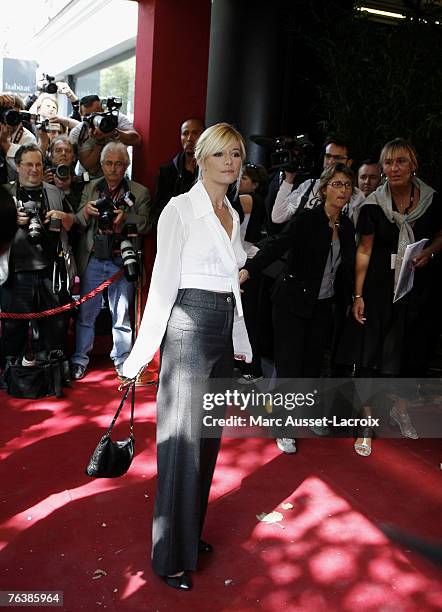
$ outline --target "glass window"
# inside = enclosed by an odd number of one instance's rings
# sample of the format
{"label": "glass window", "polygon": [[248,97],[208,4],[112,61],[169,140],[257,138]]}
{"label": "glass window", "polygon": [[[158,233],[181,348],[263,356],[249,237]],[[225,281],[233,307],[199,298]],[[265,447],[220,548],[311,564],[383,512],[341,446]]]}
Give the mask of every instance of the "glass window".
{"label": "glass window", "polygon": [[134,96],[135,66],[135,55],[126,59],[109,65],[80,75],[75,80],[75,85],[74,90],[79,98],[91,94],[98,94],[101,98],[105,98],[113,96],[122,98],[122,103],[121,111],[133,122]]}

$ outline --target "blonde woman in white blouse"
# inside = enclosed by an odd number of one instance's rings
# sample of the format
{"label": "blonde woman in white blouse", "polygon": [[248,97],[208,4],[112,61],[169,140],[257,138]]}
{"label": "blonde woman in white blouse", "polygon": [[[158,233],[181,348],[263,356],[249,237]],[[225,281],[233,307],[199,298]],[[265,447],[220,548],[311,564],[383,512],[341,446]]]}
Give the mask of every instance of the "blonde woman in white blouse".
{"label": "blonde woman in white blouse", "polygon": [[193,588],[189,572],[197,569],[198,553],[210,552],[212,547],[201,539],[209,492],[220,443],[220,438],[202,438],[201,433],[203,410],[201,402],[192,401],[192,390],[211,378],[230,378],[232,371],[234,353],[250,362],[252,356],[242,315],[238,273],[247,258],[241,245],[238,216],[225,196],[229,185],[238,180],[245,155],[243,138],[231,125],[221,123],[206,129],[200,137],[195,149],[195,156],[199,169],[199,179],[189,192],[172,198],[161,214],[158,226],[158,246],[148,298],[139,333],[131,353],[123,366],[123,375],[133,379],[152,358],[161,344],[161,362],[157,400],[157,448],[158,480],[153,522],[152,562],[154,571],[161,576],[169,586],[184,590]]}

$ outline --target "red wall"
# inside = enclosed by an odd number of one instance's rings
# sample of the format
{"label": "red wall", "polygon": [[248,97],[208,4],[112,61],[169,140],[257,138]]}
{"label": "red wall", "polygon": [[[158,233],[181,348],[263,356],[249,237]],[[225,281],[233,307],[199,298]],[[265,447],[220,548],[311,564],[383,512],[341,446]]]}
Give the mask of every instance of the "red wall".
{"label": "red wall", "polygon": [[210,29],[210,0],[139,0],[134,112],[136,128],[143,137],[143,144],[134,150],[134,178],[149,187],[153,195],[159,165],[169,160],[180,149],[179,128],[184,119],[195,116],[204,119],[205,113]]}

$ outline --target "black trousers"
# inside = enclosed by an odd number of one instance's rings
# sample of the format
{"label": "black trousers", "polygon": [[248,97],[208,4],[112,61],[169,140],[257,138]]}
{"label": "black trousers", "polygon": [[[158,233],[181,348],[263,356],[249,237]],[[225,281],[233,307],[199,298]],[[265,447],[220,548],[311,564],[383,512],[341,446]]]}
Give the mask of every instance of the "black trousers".
{"label": "black trousers", "polygon": [[273,310],[274,338],[274,347],[276,374],[278,378],[316,378],[320,376],[322,362],[325,350],[330,342],[333,323],[333,298],[317,300],[313,308],[312,317],[308,319],[299,317],[290,313],[289,304],[275,303]]}
{"label": "black trousers", "polygon": [[196,390],[203,390],[210,378],[230,378],[233,371],[233,356],[232,333],[234,306],[234,295],[197,289],[181,289],[178,293],[161,346],[161,360],[157,401],[157,460],[158,466],[157,489],[154,511],[152,542],[152,563],[154,571],[160,575],[172,574],[182,570],[195,570],[197,565],[198,545],[206,513],[209,493],[221,438],[202,438],[203,404]]}
{"label": "black trousers", "polygon": [[[52,270],[46,269],[45,270],[11,273],[8,279],[1,289],[0,300],[2,312],[23,313],[37,312],[62,305],[65,301],[52,292]],[[29,320],[16,319],[2,319],[2,353],[3,359],[8,356],[19,356],[25,353],[28,348],[29,338]],[[37,324],[39,335],[37,350],[48,350],[59,349],[64,350],[67,328],[68,315],[64,313],[59,315],[38,319]]]}
{"label": "black trousers", "polygon": [[244,362],[238,362],[239,368],[243,374],[251,374],[254,376],[262,376],[260,337],[262,330],[260,327],[260,296],[261,276],[257,274],[257,277],[249,279],[245,282],[243,287],[244,291],[241,296],[245,323],[253,355],[252,361],[249,365]]}

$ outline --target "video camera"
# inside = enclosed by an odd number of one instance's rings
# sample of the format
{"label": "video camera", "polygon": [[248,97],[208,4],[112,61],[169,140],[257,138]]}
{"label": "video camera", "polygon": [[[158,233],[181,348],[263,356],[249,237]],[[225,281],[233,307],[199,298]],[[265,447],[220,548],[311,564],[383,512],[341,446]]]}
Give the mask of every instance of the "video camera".
{"label": "video camera", "polygon": [[39,115],[36,116],[36,123],[35,125],[36,129],[40,130],[43,132],[47,133],[53,131],[60,131],[61,127],[60,123],[52,122],[51,123],[49,119],[48,118],[44,119]]}
{"label": "video camera", "polygon": [[12,108],[0,106],[0,123],[2,123],[12,127],[16,127],[23,121],[27,121],[29,122],[36,117],[36,116],[26,111],[18,111]]}
{"label": "video camera", "polygon": [[293,136],[279,136],[275,138],[271,138],[257,135],[251,136],[251,140],[257,144],[265,147],[271,149],[270,160],[270,164],[273,169],[279,169],[306,174],[311,174],[314,170],[315,165],[314,146],[305,134]]}
{"label": "video camera", "polygon": [[58,91],[58,87],[55,81],[55,77],[51,76],[47,74],[43,74],[43,78],[40,82],[37,89],[41,92],[52,94],[56,94]]}
{"label": "video camera", "polygon": [[98,128],[102,133],[107,134],[118,128],[118,122],[119,110],[122,105],[122,97],[110,97],[101,101],[103,112],[97,112],[88,114],[83,117],[83,122],[87,123],[90,128]]}

